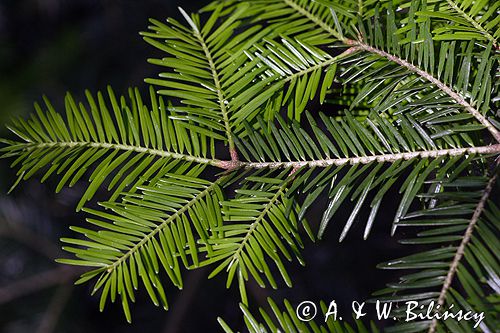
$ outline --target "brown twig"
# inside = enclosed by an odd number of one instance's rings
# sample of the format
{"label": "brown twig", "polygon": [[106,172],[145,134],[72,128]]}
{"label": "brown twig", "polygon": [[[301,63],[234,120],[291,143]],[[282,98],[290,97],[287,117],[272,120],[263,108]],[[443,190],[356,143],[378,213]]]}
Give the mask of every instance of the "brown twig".
{"label": "brown twig", "polygon": [[373,47],[362,42],[346,39],[344,42],[348,45],[357,46],[366,51],[376,54],[385,58],[404,67],[430,82],[453,99],[456,103],[460,105],[477,119],[492,135],[497,142],[500,143],[500,132],[477,110],[465,100],[465,98],[454,91],[448,86],[430,74],[416,66],[396,56],[390,54],[382,50]]}
{"label": "brown twig", "polygon": [[60,257],[64,255],[62,251],[55,245],[51,241],[44,237],[39,234],[35,234],[34,232],[18,223],[16,225],[12,224],[6,223],[6,227],[0,234],[4,237],[12,239],[27,247],[28,247],[43,255],[49,259],[54,261],[54,258]]}
{"label": "brown twig", "polygon": [[477,147],[429,150],[392,154],[384,154],[361,157],[312,160],[308,161],[276,162],[245,162],[219,161],[218,167],[230,170],[238,168],[256,169],[267,168],[300,168],[305,166],[312,167],[327,167],[332,165],[339,166],[344,165],[367,164],[374,162],[385,162],[392,163],[401,160],[407,160],[415,158],[435,158],[443,156],[458,156],[468,154],[500,154],[500,143],[493,145]]}
{"label": "brown twig", "polygon": [[352,40],[344,36],[324,21],[296,3],[292,0],[283,0],[286,4],[316,24],[324,30],[343,43],[349,46],[356,46],[368,52],[379,55],[404,67],[437,86],[438,88],[451,97],[454,101],[462,106],[478,120],[482,124],[487,128],[498,143],[500,143],[500,132],[477,110],[466,101],[465,98],[460,95],[445,84],[423,70],[412,64],[396,56],[390,54],[384,51],[373,47],[361,41]]}
{"label": "brown twig", "polygon": [[59,267],[26,278],[22,280],[14,282],[11,284],[0,288],[0,305],[8,303],[14,300],[51,287],[69,282],[84,272],[84,270],[80,268],[70,267]]}
{"label": "brown twig", "polygon": [[73,289],[73,285],[65,284],[60,286],[54,295],[46,311],[36,332],[37,333],[53,333],[61,316],[66,305],[70,298]]}

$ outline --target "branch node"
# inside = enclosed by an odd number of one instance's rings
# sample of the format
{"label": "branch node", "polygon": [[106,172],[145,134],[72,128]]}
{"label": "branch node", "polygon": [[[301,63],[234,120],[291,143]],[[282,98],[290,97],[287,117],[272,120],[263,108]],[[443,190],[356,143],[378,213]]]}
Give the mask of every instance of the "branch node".
{"label": "branch node", "polygon": [[235,162],[240,160],[239,159],[237,151],[235,148],[232,148],[230,149],[231,161]]}
{"label": "branch node", "polygon": [[237,160],[224,161],[226,160],[223,161],[220,161],[215,164],[216,167],[230,171],[234,170],[240,167],[242,163]]}

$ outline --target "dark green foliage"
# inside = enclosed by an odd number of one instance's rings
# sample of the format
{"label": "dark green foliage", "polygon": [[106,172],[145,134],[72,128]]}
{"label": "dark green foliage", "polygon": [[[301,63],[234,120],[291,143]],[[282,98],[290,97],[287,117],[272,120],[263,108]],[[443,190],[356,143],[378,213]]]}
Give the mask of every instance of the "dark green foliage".
{"label": "dark green foliage", "polygon": [[17,119],[8,127],[25,143],[19,144],[12,142],[1,150],[5,157],[17,157],[12,167],[20,165],[18,173],[20,179],[26,180],[37,172],[49,166],[42,178],[42,182],[52,175],[58,175],[61,179],[56,189],[57,193],[66,185],[73,186],[92,166],[96,166],[89,179],[90,183],[78,206],[78,211],[92,197],[105,180],[115,173],[108,186],[108,190],[115,190],[110,199],[115,200],[120,192],[133,184],[132,189],[143,183],[144,179],[160,177],[173,169],[186,170],[190,165],[179,165],[175,159],[183,159],[187,161],[206,160],[207,154],[214,156],[214,142],[202,134],[192,132],[182,123],[173,121],[168,115],[175,116],[175,111],[168,111],[164,101],[150,89],[150,106],[145,106],[138,89],[129,89],[129,103],[124,96],[118,99],[109,87],[107,101],[101,92],[95,98],[90,92],[86,92],[88,107],[81,103],[77,104],[69,93],[65,98],[66,112],[66,119],[56,112],[48,100],[44,98],[46,113],[35,103],[36,112],[29,120]]}

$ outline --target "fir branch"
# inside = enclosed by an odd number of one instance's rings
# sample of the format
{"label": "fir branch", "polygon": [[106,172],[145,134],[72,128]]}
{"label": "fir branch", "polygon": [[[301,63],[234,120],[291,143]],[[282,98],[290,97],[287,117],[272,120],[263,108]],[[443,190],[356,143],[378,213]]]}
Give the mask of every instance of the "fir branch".
{"label": "fir branch", "polygon": [[75,267],[66,266],[51,269],[34,275],[21,280],[16,281],[4,287],[0,288],[0,305],[8,304],[14,300],[52,287],[66,284],[73,280],[81,274],[82,274],[83,269]]}
{"label": "fir branch", "polygon": [[126,260],[139,251],[143,247],[147,245],[158,233],[164,229],[171,223],[179,219],[182,215],[187,213],[193,206],[212,192],[213,190],[227,179],[227,177],[220,177],[214,182],[187,202],[178,210],[153,229],[136,244],[105,269],[109,273],[111,273]]}
{"label": "fir branch", "polygon": [[479,23],[472,17],[465,12],[452,0],[446,0],[449,6],[462,16],[475,28],[479,31],[489,40],[493,43],[494,47],[498,50],[500,50],[500,47],[496,38],[492,35]]}
{"label": "fir branch", "polygon": [[[486,204],[492,192],[498,177],[498,174],[494,174],[488,182],[483,194],[476,207],[474,213],[466,230],[459,246],[452,261],[442,288],[439,295],[437,303],[440,307],[444,305],[447,293],[450,288],[456,274],[460,262],[464,255],[466,248],[470,241],[476,225],[484,211]],[[427,333],[435,333],[437,326],[438,320],[434,318]]]}
{"label": "fir branch", "polygon": [[458,104],[460,105],[476,118],[492,135],[496,141],[500,143],[500,131],[492,125],[490,121],[471,105],[459,94],[442,82],[430,74],[416,66],[394,55],[392,55],[382,50],[378,49],[360,41],[356,41],[348,39],[343,40],[347,45],[356,46],[370,53],[376,54],[400,65],[415,73],[424,79],[430,82],[449,96]]}
{"label": "fir branch", "polygon": [[[293,260],[290,250],[302,265],[300,224],[313,240],[312,232],[303,217],[319,196],[328,192],[328,205],[321,218],[318,235],[320,239],[334,215],[348,199],[355,204],[340,237],[341,242],[359,219],[357,214],[369,205],[371,209],[364,233],[368,237],[383,198],[402,179],[399,189],[402,198],[395,214],[392,231],[404,226],[445,226],[435,230],[425,230],[407,243],[439,243],[439,248],[385,264],[388,269],[442,267],[431,279],[406,278],[386,288],[387,298],[402,300],[417,288],[441,288],[441,292],[427,292],[416,296],[422,299],[453,303],[455,277],[461,282],[467,270],[468,253],[476,246],[490,246],[482,253],[496,252],[486,217],[499,216],[486,208],[498,176],[482,177],[475,172],[500,154],[500,128],[487,114],[495,106],[498,84],[494,81],[496,34],[487,31],[496,7],[484,11],[471,1],[461,4],[448,0],[431,12],[425,1],[397,4],[408,9],[395,14],[390,3],[376,4],[361,1],[258,0],[254,1],[214,1],[208,20],[181,11],[188,25],[169,19],[166,24],[153,20],[150,32],[142,33],[146,41],[169,55],[150,62],[168,68],[168,72],[146,81],[165,88],[158,93],[173,98],[183,106],[165,101],[150,88],[151,104],[145,105],[138,90],[129,90],[129,101],[124,97],[117,99],[110,88],[108,104],[100,92],[96,98],[87,93],[89,108],[66,97],[66,120],[45,100],[47,112],[36,106],[37,114],[28,120],[14,120],[11,128],[21,141],[1,140],[0,158],[16,158],[12,166],[20,165],[19,180],[28,178],[41,170],[48,170],[42,180],[54,174],[62,175],[57,192],[66,184],[73,186],[90,168],[94,168],[88,188],[78,206],[83,207],[112,174],[108,189],[116,188],[110,200],[101,204],[102,210],[85,209],[96,218],[86,219],[94,228],[71,227],[87,239],[63,237],[64,250],[76,255],[77,259],[63,259],[58,262],[89,267],[76,284],[98,278],[93,292],[101,291],[100,309],[120,296],[126,319],[131,320],[129,301],[134,301],[140,277],[154,304],[169,308],[160,273],[161,266],[176,287],[183,288],[181,269],[218,264],[211,276],[227,270],[227,287],[237,275],[246,321],[255,331],[266,330],[248,312],[245,282],[253,277],[259,285],[277,287],[274,274],[265,261],[273,260],[288,286],[292,285],[282,259]],[[308,124],[303,123],[302,112],[318,94],[322,104],[335,79],[338,69],[356,97],[341,96],[351,104],[337,119],[320,114],[322,125],[307,112]],[[229,145],[230,159],[216,159],[216,141]],[[67,280],[47,271],[44,287]],[[434,333],[440,324],[435,321],[413,324]],[[209,181],[200,175],[210,166],[224,171],[218,175],[208,172]],[[486,262],[474,272],[474,279],[493,267]],[[360,105],[371,107],[369,115],[357,113]],[[335,56],[326,51],[330,46],[344,49]],[[388,10],[386,27],[381,21],[381,8]],[[470,303],[479,309],[487,306],[472,297]],[[307,324],[297,322],[291,313],[299,331],[307,331]],[[0,290],[0,298],[10,300],[8,290]],[[278,116],[287,107],[288,121]],[[480,52],[476,41],[488,43]],[[421,209],[410,213],[418,200]],[[494,138],[483,137],[485,128]],[[474,18],[484,14],[483,20],[475,23]],[[439,59],[434,55],[439,40]],[[73,276],[73,271],[54,271]],[[448,28],[441,25],[457,21]],[[474,292],[483,286],[473,285]],[[443,242],[454,242],[445,248]]]}
{"label": "fir branch", "polygon": [[[229,111],[226,105],[227,101],[224,95],[216,66],[213,57],[205,39],[199,30],[194,23],[191,25],[194,34],[201,46],[208,62],[213,79],[218,98],[219,105],[221,113],[223,117],[224,124],[227,138],[228,139],[230,156],[232,160],[238,160],[238,156],[232,136],[231,125],[229,121]],[[184,17],[191,23],[192,21],[182,8],[179,8]]]}
{"label": "fir branch", "polygon": [[306,17],[323,29],[330,34],[339,40],[343,40],[345,39],[343,35],[342,35],[325,22],[319,17],[316,16],[310,12],[306,9],[297,4],[294,0],[283,0],[286,4],[294,9],[299,13],[305,17]]}
{"label": "fir branch", "polygon": [[220,166],[221,160],[198,157],[190,155],[171,152],[163,150],[147,148],[143,147],[121,144],[90,142],[63,142],[54,142],[40,143],[26,144],[22,151],[28,152],[34,150],[48,148],[65,148],[69,149],[80,148],[91,148],[115,150],[125,151],[148,154],[148,155],[163,158],[169,158],[202,164],[217,166]]}
{"label": "fir branch", "polygon": [[275,169],[282,168],[284,169],[289,168],[298,169],[304,167],[310,168],[319,167],[338,166],[345,165],[368,164],[373,162],[377,162],[381,163],[386,162],[391,163],[402,160],[407,160],[417,158],[435,158],[443,156],[457,156],[469,154],[500,154],[500,144],[494,144],[496,145],[466,148],[440,149],[400,153],[396,154],[386,154],[358,157],[328,159],[304,161],[280,162],[260,162],[228,161],[219,161],[214,165],[223,169],[231,170],[239,168],[254,169],[261,169],[266,168]]}
{"label": "fir branch", "polygon": [[284,182],[277,190],[273,197],[265,204],[264,209],[260,213],[258,217],[253,221],[243,239],[239,245],[237,249],[231,257],[232,259],[228,266],[231,266],[236,261],[240,261],[240,254],[243,250],[248,242],[253,233],[254,233],[271,209],[278,203],[286,188],[289,184],[292,178],[288,179],[290,180]]}
{"label": "fir branch", "polygon": [[299,13],[309,19],[328,33],[346,45],[351,46],[356,46],[366,51],[383,57],[413,72],[421,77],[437,86],[441,90],[452,98],[457,103],[463,107],[476,118],[479,122],[485,126],[492,135],[496,141],[500,143],[500,131],[493,126],[490,121],[469,103],[462,96],[433,76],[425,71],[403,59],[367,44],[358,40],[353,40],[345,37],[324,21],[296,3],[292,0],[283,0],[286,4],[294,9]]}

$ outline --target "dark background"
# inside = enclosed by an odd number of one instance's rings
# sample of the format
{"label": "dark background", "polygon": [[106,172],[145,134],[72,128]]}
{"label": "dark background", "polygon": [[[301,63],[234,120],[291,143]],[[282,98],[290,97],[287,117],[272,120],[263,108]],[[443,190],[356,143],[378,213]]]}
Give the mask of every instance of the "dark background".
{"label": "dark background", "polygon": [[[185,291],[171,290],[168,294],[171,307],[169,313],[155,308],[143,292],[132,307],[133,325],[127,324],[121,312],[121,304],[109,304],[102,315],[98,310],[98,297],[90,297],[91,285],[72,286],[78,271],[54,263],[53,259],[64,256],[57,239],[71,235],[68,226],[84,223],[84,215],[73,213],[82,186],[64,190],[55,196],[53,181],[40,185],[37,179],[24,183],[9,196],[7,192],[16,175],[8,167],[9,161],[0,161],[0,332],[10,333],[25,332],[212,332],[221,331],[215,318],[221,316],[236,329],[243,330],[236,289],[226,290],[224,276],[207,282],[208,270],[185,273]],[[188,12],[198,10],[206,1],[149,0],[145,1],[39,0],[0,0],[0,136],[9,136],[4,125],[12,116],[27,116],[32,110],[32,103],[46,94],[60,110],[64,93],[69,90],[78,98],[86,88],[103,90],[110,83],[118,93],[130,86],[144,87],[142,79],[156,75],[156,69],[145,60],[157,52],[141,40],[137,32],[147,29],[147,18],[163,19],[172,16],[183,21],[176,7],[180,5]],[[336,299],[347,318],[351,301],[367,299],[373,291],[384,287],[383,283],[393,279],[392,273],[375,269],[377,263],[402,255],[402,249],[389,234],[393,210],[389,208],[387,216],[381,214],[368,241],[361,240],[365,219],[361,218],[356,227],[341,245],[337,241],[342,225],[349,215],[349,208],[337,214],[323,241],[315,245],[306,240],[305,257],[308,267],[301,267],[295,262],[288,265],[295,288],[270,291],[250,286],[249,294],[252,305],[265,306],[266,296],[272,296],[278,301],[285,297],[295,305],[305,300]],[[322,213],[323,203],[308,216],[312,224],[317,226],[317,219]]]}

